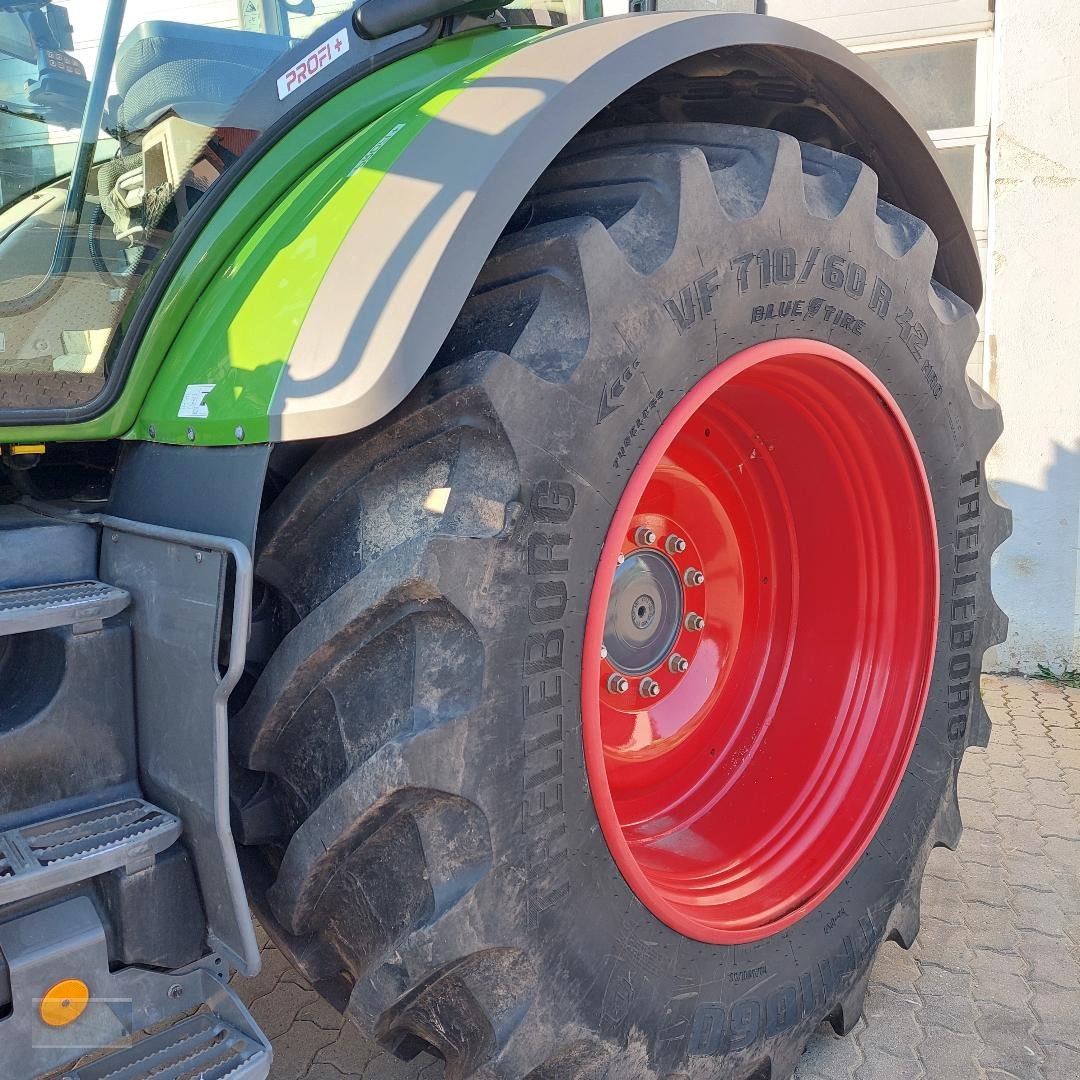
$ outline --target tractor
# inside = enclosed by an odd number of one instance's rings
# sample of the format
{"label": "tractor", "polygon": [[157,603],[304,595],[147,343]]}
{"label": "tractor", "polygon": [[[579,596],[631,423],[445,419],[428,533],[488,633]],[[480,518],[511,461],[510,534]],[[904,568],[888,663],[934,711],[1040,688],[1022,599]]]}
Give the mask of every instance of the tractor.
{"label": "tractor", "polygon": [[925,137],[870,68],[820,33],[765,15],[696,10],[603,13],[595,0],[252,0],[0,1],[0,1079],[263,1080],[273,1051],[234,988],[261,966],[257,924],[319,994],[407,1067],[452,1080],[788,1080],[810,1036],[826,1021],[843,1035],[860,1019],[870,966],[886,940],[910,949],[919,927],[920,878],[931,850],[960,840],[956,777],[966,748],[990,736],[978,689],[983,654],[1007,629],[990,591],[990,558],[1011,524],[988,490],[986,458],[1001,431],[1000,410],[965,374],[983,288],[975,244]]}

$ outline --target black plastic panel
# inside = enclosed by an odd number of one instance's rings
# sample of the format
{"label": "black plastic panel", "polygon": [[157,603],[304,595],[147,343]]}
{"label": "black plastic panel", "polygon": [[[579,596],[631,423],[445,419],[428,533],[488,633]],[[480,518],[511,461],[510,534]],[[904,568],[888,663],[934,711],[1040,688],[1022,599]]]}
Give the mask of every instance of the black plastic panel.
{"label": "black plastic panel", "polygon": [[7,589],[93,579],[97,574],[98,533],[91,525],[64,522],[44,517],[20,506],[0,506],[0,589]]}
{"label": "black plastic panel", "polygon": [[102,800],[102,792],[136,791],[136,762],[132,692],[131,640],[129,627],[121,622],[90,634],[73,634],[67,627],[12,638],[6,658],[0,665],[0,828],[49,817],[46,808],[54,808],[57,814]]}

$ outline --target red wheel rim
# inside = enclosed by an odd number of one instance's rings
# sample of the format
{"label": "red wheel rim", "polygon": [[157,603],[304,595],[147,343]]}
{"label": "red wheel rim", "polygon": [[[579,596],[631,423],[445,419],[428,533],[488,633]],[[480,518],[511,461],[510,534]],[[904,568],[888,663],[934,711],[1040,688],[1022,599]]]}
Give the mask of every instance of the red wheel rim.
{"label": "red wheel rim", "polygon": [[[758,939],[786,928],[818,904],[839,884],[868,847],[897,791],[913,747],[928,692],[938,621],[938,557],[931,492],[913,435],[888,390],[863,364],[837,348],[809,340],[783,340],[747,348],[708,374],[679,402],[646,448],[617,508],[600,557],[587,619],[583,673],[583,733],[590,784],[603,833],[621,872],[642,902],[668,926],[698,941],[734,944]],[[672,579],[680,589],[678,602],[670,600]]]}

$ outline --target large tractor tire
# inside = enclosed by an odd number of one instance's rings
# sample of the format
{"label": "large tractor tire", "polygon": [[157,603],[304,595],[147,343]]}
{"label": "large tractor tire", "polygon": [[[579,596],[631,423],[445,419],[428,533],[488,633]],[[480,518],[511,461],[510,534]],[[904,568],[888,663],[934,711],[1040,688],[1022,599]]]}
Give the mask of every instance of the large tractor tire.
{"label": "large tractor tire", "polygon": [[789,1078],[811,1033],[825,1020],[844,1033],[859,1019],[870,965],[886,938],[910,948],[918,928],[920,878],[931,848],[959,841],[956,777],[966,746],[989,738],[978,689],[982,653],[1006,631],[989,589],[990,556],[1010,525],[988,494],[983,464],[1000,431],[999,409],[964,376],[977,331],[972,309],[932,279],[938,242],[923,223],[878,199],[876,175],[858,161],[769,130],[694,124],[620,129],[581,136],[544,175],[493,252],[432,371],[405,403],[377,427],[322,446],[286,485],[261,522],[257,574],[292,623],[233,723],[236,752],[245,768],[270,775],[281,835],[258,848],[264,874],[255,896],[269,928],[300,968],[368,1034],[406,1060],[444,1059],[446,1078]]}

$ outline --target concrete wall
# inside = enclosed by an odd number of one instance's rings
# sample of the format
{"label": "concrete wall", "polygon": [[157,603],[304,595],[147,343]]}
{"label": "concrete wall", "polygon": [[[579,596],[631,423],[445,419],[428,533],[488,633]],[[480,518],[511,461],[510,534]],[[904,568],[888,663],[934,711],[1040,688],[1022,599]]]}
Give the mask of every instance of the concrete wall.
{"label": "concrete wall", "polygon": [[1004,438],[991,458],[988,471],[999,499],[1014,509],[1015,533],[995,560],[996,597],[1012,619],[1009,639],[994,659],[998,668],[1030,671],[1039,662],[1080,667],[1080,306],[1077,302],[1077,249],[1080,244],[1080,8],[1075,0],[998,0],[995,51],[995,101],[992,138],[989,300],[986,315],[988,344],[987,387],[1002,404],[1006,424]]}

